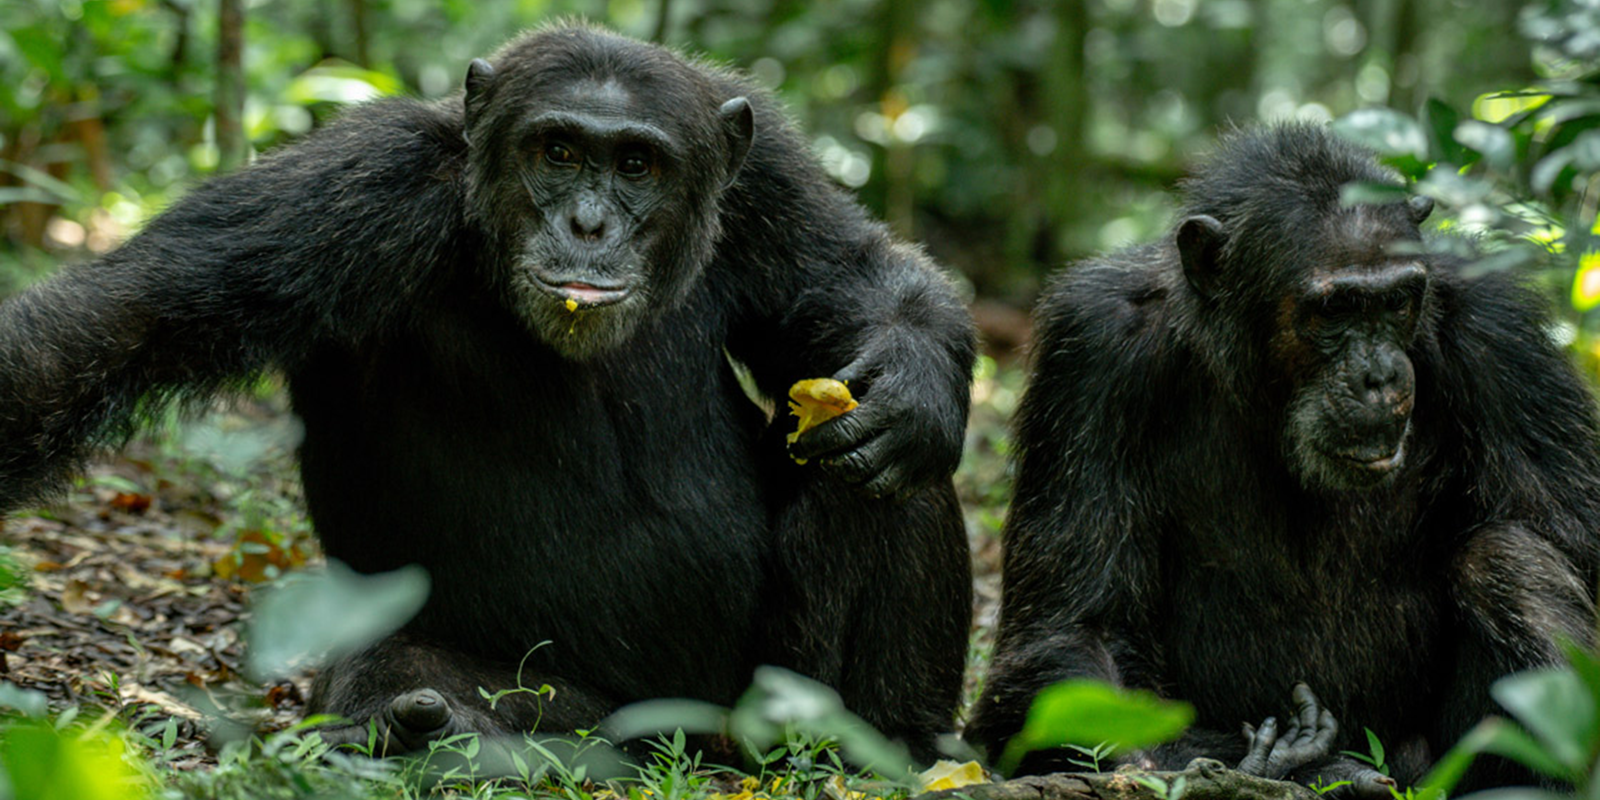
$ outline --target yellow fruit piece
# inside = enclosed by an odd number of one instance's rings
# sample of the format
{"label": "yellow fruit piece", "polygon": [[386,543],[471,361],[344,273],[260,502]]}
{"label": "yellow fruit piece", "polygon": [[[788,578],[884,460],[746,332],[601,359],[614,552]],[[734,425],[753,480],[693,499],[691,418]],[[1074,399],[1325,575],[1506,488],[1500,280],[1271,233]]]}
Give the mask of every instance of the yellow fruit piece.
{"label": "yellow fruit piece", "polygon": [[566,309],[570,312],[574,312],[578,309],[578,305],[577,301],[569,298],[565,300],[564,304]]}
{"label": "yellow fruit piece", "polygon": [[[800,419],[795,432],[788,435],[787,440],[792,443],[807,430],[856,408],[860,404],[852,397],[846,383],[829,378],[818,378],[797,381],[789,391],[791,413]],[[797,459],[800,464],[805,462]]]}
{"label": "yellow fruit piece", "polygon": [[981,766],[975,761],[960,763],[948,760],[940,760],[917,776],[922,792],[928,792],[952,789],[988,782]]}

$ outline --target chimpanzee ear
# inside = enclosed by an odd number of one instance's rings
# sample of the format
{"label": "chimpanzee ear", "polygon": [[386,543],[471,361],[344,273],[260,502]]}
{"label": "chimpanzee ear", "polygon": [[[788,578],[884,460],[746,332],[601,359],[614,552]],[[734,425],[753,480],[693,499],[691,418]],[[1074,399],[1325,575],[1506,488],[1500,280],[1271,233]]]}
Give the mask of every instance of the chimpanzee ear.
{"label": "chimpanzee ear", "polygon": [[753,142],[754,130],[753,112],[747,99],[743,97],[736,97],[725,102],[719,110],[719,116],[729,147],[728,167],[723,188],[730,186],[737,176],[748,154]]}
{"label": "chimpanzee ear", "polygon": [[466,119],[469,127],[481,111],[487,99],[487,93],[495,73],[493,67],[483,59],[473,59],[469,66],[465,80],[465,101]]}
{"label": "chimpanzee ear", "polygon": [[1208,215],[1194,215],[1181,221],[1176,232],[1176,243],[1186,280],[1203,297],[1213,297],[1220,270],[1219,264],[1222,247],[1227,237],[1221,222]]}
{"label": "chimpanzee ear", "polygon": [[1434,207],[1434,199],[1421,195],[1411,196],[1406,202],[1411,221],[1419,225],[1429,217]]}

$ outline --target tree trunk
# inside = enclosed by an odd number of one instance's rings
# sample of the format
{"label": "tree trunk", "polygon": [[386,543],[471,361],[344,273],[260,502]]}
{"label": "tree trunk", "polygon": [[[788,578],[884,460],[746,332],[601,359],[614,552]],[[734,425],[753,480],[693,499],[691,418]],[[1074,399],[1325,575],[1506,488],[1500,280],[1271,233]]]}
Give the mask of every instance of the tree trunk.
{"label": "tree trunk", "polygon": [[219,0],[219,26],[217,79],[215,97],[215,138],[218,151],[218,171],[224,173],[233,171],[242,166],[248,158],[248,144],[242,128],[242,117],[245,81],[242,68],[243,0]]}
{"label": "tree trunk", "polygon": [[[917,800],[1320,800],[1320,796],[1309,788],[1295,783],[1253,776],[1227,768],[1220,762],[1209,759],[1194,759],[1183,772],[1144,772],[1125,769],[1108,773],[1068,773],[1025,777],[999,783],[974,785],[920,795]],[[1183,782],[1178,798],[1173,798],[1173,788],[1181,778]]]}

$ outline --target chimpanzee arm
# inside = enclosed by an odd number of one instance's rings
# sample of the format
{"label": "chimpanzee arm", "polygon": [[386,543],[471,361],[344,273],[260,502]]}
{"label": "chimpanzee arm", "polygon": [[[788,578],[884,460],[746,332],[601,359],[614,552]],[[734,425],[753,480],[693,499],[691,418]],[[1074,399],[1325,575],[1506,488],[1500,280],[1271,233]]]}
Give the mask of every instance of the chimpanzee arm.
{"label": "chimpanzee arm", "polygon": [[237,174],[204,184],[154,220],[132,240],[94,263],[77,266],[0,304],[0,508],[8,508],[47,492],[70,474],[94,445],[124,437],[145,412],[170,399],[198,398],[269,366],[292,364],[319,341],[351,341],[381,335],[414,308],[414,296],[441,278],[462,234],[459,129],[439,109],[399,100],[358,109],[331,127]]}
{"label": "chimpanzee arm", "polygon": [[1500,276],[1469,283],[1440,281],[1439,344],[1430,382],[1440,394],[1434,407],[1452,409],[1452,435],[1459,438],[1459,462],[1467,505],[1454,536],[1451,581],[1457,651],[1442,707],[1444,716],[1434,742],[1435,755],[1449,747],[1476,722],[1497,710],[1487,691],[1494,680],[1511,672],[1560,663],[1560,640],[1589,646],[1594,640],[1596,567],[1600,560],[1600,433],[1594,401],[1566,357],[1548,339],[1539,299]]}
{"label": "chimpanzee arm", "polygon": [[739,178],[726,197],[719,261],[740,273],[743,313],[727,343],[731,353],[749,366],[762,391],[781,405],[791,384],[803,378],[830,377],[846,380],[862,406],[807,433],[790,451],[799,458],[817,458],[824,469],[876,496],[912,490],[953,471],[961,454],[975,344],[971,321],[948,280],[920,250],[895,240],[882,225],[869,221],[858,205],[832,185],[770,102],[758,102],[755,143]]}

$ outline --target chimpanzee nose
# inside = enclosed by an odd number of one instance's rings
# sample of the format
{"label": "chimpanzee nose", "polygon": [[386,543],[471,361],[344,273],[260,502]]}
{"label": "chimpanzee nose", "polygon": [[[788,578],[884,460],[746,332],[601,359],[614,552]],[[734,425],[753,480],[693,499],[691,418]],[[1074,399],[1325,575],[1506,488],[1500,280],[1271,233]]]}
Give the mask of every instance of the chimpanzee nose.
{"label": "chimpanzee nose", "polygon": [[605,212],[597,203],[580,202],[570,217],[570,225],[573,236],[582,241],[599,241],[605,233]]}

